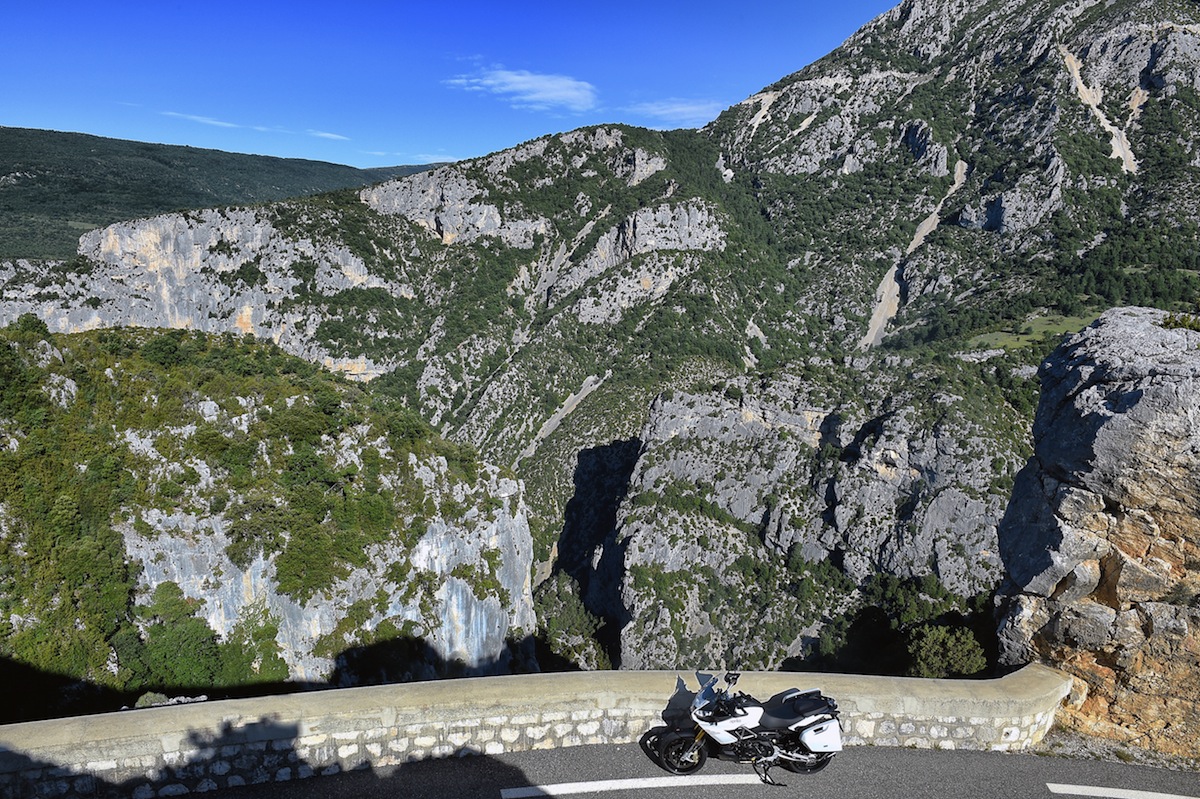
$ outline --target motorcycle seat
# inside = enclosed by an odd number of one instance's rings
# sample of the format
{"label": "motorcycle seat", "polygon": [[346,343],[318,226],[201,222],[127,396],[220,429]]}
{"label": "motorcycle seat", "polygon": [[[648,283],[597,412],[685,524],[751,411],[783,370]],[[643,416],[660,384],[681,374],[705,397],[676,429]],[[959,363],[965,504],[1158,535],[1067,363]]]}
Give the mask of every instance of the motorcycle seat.
{"label": "motorcycle seat", "polygon": [[819,690],[801,692],[790,690],[773,696],[763,704],[764,713],[760,725],[767,729],[786,729],[802,719],[820,713],[833,713],[833,707],[830,699],[821,695]]}

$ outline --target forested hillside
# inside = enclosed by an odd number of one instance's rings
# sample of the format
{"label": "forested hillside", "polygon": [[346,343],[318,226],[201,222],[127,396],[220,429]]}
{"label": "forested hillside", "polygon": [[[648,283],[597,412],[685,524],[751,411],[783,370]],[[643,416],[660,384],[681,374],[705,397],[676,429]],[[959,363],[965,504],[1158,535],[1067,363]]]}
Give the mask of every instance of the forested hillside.
{"label": "forested hillside", "polygon": [[[223,693],[292,680],[357,682],[374,680],[347,651],[395,639],[394,653],[377,652],[372,667],[431,676],[442,663],[427,658],[439,645],[438,626],[457,613],[446,606],[445,582],[457,583],[497,609],[527,607],[528,554],[514,568],[501,537],[463,558],[444,552],[440,565],[411,557],[417,546],[453,546],[455,535],[433,536],[432,529],[460,530],[465,547],[473,529],[486,536],[495,519],[519,517],[519,497],[502,497],[472,448],[445,441],[397,402],[252,338],[176,331],[107,331],[53,336],[37,318],[28,316],[0,332],[0,655],[49,675],[64,675],[133,700],[143,691]],[[69,691],[59,699],[28,686],[26,695],[47,706],[35,713],[50,713],[82,698]],[[378,579],[357,583],[354,574],[365,569]]]}
{"label": "forested hillside", "polygon": [[366,170],[320,162],[238,154],[187,147],[118,140],[82,134],[4,127],[0,127],[0,258],[70,258],[75,252],[79,234],[114,222],[183,209],[273,201],[340,188],[362,186],[426,168],[403,166]]}

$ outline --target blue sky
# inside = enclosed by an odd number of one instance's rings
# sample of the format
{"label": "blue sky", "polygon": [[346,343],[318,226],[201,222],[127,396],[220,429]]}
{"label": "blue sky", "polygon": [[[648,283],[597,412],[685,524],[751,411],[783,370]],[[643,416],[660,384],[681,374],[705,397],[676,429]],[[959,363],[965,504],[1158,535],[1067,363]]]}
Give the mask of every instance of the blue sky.
{"label": "blue sky", "polygon": [[769,84],[825,55],[861,26],[895,4],[890,0],[838,3],[782,0],[549,2],[384,2],[349,0],[335,3],[204,0],[197,2],[8,0],[0,17],[0,125],[81,132],[110,137],[333,162],[362,167],[453,160],[487,154],[545,134],[597,123],[618,122],[657,128],[697,127]]}

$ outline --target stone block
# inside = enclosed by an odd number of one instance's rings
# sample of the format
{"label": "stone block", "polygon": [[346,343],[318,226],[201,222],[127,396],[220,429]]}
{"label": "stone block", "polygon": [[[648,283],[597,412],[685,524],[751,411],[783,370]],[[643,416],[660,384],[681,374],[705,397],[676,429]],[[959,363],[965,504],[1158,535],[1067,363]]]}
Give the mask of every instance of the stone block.
{"label": "stone block", "polygon": [[118,765],[116,760],[102,760],[89,762],[85,764],[84,769],[89,772],[106,772],[115,771]]}
{"label": "stone block", "polygon": [[617,719],[606,718],[600,723],[601,734],[611,738],[624,737],[629,734],[629,729],[628,725],[625,721]]}
{"label": "stone block", "polygon": [[519,727],[532,725],[540,723],[542,720],[538,714],[523,714],[512,716],[507,723],[513,726]]}

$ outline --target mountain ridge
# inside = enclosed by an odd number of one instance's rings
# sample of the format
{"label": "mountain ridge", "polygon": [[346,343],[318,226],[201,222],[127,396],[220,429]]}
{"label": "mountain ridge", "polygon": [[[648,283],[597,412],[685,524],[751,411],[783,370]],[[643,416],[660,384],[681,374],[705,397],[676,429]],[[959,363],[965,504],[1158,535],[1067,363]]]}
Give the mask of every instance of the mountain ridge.
{"label": "mountain ridge", "polygon": [[428,168],[423,166],[403,166],[363,169],[302,159],[231,153],[212,149],[131,141],[84,134],[0,126],[0,258],[71,258],[78,236],[86,230],[124,220],[183,209],[272,201],[376,182]]}
{"label": "mountain ridge", "polygon": [[[1200,182],[1200,35],[1195,4],[1032,0],[1015,5],[905,0],[826,57],[730,108],[701,131],[657,131],[607,124],[536,139],[494,154],[366,188],[263,206],[162,215],[89,233],[74,261],[0,264],[0,322],[34,312],[55,332],[118,325],[166,325],[256,335],[310,360],[362,376],[495,463],[511,464],[526,487],[542,623],[559,618],[550,646],[578,663],[677,669],[702,661],[757,667],[865,668],[867,641],[884,642],[873,665],[904,672],[915,667],[910,648],[953,629],[968,629],[981,653],[996,650],[989,598],[1005,572],[996,537],[1018,472],[1030,455],[1038,366],[1059,335],[1085,326],[1111,306],[1137,304],[1187,311],[1200,295],[1196,190]],[[1129,142],[1130,157],[1112,158],[1113,127]],[[896,303],[873,322],[882,295]]]}

